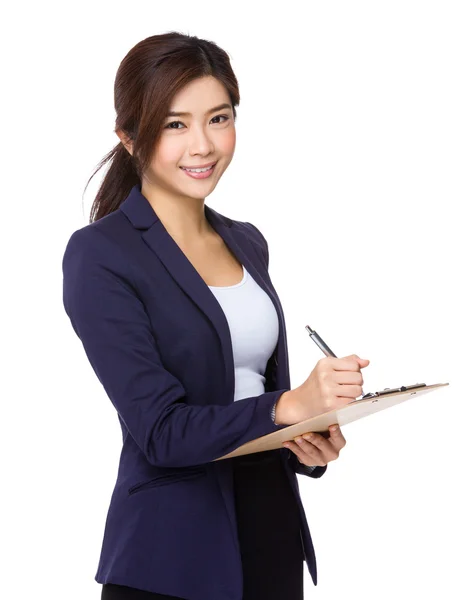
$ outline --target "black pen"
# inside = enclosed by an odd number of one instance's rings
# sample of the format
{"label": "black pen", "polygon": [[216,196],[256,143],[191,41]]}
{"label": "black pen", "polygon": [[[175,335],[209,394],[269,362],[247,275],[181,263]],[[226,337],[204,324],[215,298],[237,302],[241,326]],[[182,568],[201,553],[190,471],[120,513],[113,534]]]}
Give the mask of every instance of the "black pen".
{"label": "black pen", "polygon": [[[322,339],[318,334],[307,325],[306,328],[310,336],[310,337],[326,356],[331,357],[337,357]],[[364,392],[363,392],[361,400],[364,396]]]}

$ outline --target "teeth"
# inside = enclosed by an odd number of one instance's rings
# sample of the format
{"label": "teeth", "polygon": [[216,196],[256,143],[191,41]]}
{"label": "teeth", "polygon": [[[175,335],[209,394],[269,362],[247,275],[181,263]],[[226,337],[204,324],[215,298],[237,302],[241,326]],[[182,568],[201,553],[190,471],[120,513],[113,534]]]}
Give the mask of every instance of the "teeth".
{"label": "teeth", "polygon": [[190,172],[194,172],[199,173],[207,171],[211,169],[212,169],[213,165],[209,166],[211,167],[200,169],[190,169],[182,168],[185,170]]}

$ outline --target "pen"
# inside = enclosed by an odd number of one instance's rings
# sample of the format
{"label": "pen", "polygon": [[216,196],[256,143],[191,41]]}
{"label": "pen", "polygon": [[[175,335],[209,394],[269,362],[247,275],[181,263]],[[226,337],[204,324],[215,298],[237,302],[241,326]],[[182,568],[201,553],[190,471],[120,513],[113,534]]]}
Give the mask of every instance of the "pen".
{"label": "pen", "polygon": [[[322,339],[308,324],[305,328],[306,328],[311,338],[327,357],[337,357]],[[364,391],[362,397],[364,397]]]}
{"label": "pen", "polygon": [[318,334],[307,325],[305,328],[307,329],[311,338],[323,352],[326,356],[338,357],[332,352],[332,351],[325,343]]}

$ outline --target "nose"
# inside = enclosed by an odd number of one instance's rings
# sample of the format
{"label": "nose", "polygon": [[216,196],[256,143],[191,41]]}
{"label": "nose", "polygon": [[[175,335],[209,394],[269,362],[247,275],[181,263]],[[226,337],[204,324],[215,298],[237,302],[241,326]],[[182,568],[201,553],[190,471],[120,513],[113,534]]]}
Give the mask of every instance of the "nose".
{"label": "nose", "polygon": [[205,156],[213,152],[213,144],[211,140],[209,135],[204,128],[197,126],[191,130],[190,139],[190,147],[189,151],[190,155],[199,154]]}

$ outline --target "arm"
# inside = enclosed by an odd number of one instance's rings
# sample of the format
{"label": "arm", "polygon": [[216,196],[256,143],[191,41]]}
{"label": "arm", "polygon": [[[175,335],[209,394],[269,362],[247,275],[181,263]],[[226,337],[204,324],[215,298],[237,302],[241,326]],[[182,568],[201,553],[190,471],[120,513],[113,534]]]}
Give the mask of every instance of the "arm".
{"label": "arm", "polygon": [[98,378],[130,434],[151,465],[171,467],[190,466],[209,462],[232,451],[240,445],[285,427],[273,423],[270,417],[270,410],[273,403],[285,390],[274,391],[232,402],[227,406],[209,404],[200,406],[187,404],[186,392],[180,381],[164,367],[147,312],[131,281],[129,265],[121,269],[122,256],[115,255],[113,246],[109,246],[105,236],[96,229],[84,229],[72,233],[63,257],[63,303],[72,325]]}

